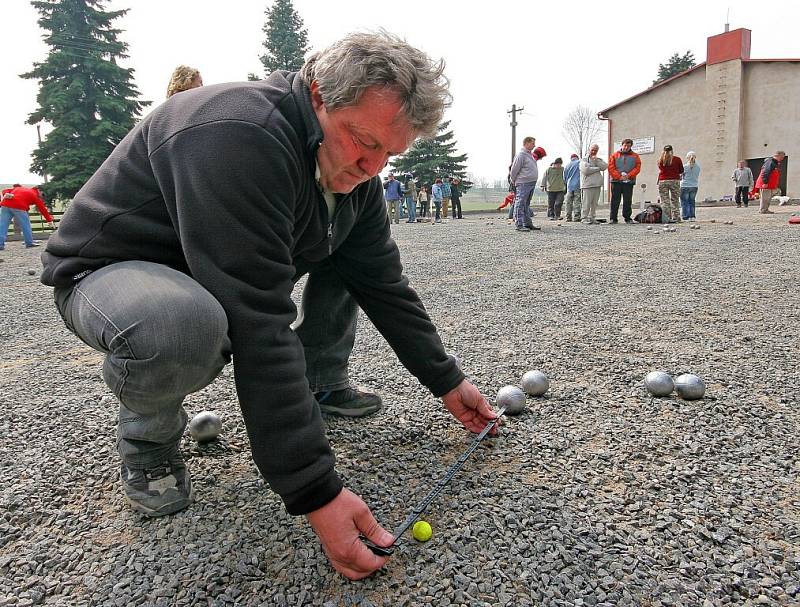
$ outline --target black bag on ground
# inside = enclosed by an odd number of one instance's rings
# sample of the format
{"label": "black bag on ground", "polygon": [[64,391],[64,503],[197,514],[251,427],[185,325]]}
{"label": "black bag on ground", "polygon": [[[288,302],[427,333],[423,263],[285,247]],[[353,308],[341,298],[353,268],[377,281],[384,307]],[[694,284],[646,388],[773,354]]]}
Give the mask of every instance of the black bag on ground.
{"label": "black bag on ground", "polygon": [[648,204],[646,208],[634,217],[634,221],[645,224],[662,223],[663,212],[661,206],[656,204]]}

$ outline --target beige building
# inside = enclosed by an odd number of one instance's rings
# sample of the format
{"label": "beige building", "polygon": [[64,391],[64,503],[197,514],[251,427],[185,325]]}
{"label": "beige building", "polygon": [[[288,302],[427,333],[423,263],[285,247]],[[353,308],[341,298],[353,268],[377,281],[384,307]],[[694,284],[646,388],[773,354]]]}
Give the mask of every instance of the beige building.
{"label": "beige building", "polygon": [[655,201],[657,197],[657,162],[664,145],[671,144],[676,154],[684,158],[689,150],[695,151],[701,168],[700,183],[697,200],[716,199],[735,193],[731,176],[739,159],[745,159],[757,177],[764,158],[781,149],[788,155],[780,167],[782,193],[795,198],[800,196],[800,59],[750,59],[750,30],[738,29],[707,38],[707,61],[601,111],[598,118],[608,121],[608,155],[614,152],[623,138],[634,138],[634,150],[641,154],[642,169],[634,196],[634,207],[640,199],[640,184],[646,184],[646,199]]}

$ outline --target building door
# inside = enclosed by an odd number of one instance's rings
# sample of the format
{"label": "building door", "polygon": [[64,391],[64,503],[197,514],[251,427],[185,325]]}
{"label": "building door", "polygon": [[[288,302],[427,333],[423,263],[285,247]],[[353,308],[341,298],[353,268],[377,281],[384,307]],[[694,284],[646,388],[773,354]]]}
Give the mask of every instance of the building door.
{"label": "building door", "polygon": [[[786,195],[787,189],[788,155],[779,165],[780,176],[778,186],[780,190],[780,195]],[[746,161],[754,176],[754,181],[757,181],[763,163],[766,158],[754,158]]]}

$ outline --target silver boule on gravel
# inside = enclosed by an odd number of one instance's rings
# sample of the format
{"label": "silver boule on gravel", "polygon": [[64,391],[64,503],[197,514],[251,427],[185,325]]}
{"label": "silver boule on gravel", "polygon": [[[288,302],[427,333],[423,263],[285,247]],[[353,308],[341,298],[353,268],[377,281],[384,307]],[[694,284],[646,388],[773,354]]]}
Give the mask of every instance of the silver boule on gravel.
{"label": "silver boule on gravel", "polygon": [[32,276],[36,275],[36,270],[34,269],[28,269],[27,272],[28,275]]}
{"label": "silver boule on gravel", "polygon": [[525,393],[532,396],[541,396],[548,390],[550,385],[548,377],[541,370],[532,370],[525,373],[522,378],[522,387]]}
{"label": "silver boule on gravel", "polygon": [[216,413],[209,411],[201,411],[192,418],[188,426],[190,435],[198,442],[208,442],[217,438],[221,431],[222,425],[221,419]]}
{"label": "silver boule on gravel", "polygon": [[677,377],[674,383],[677,394],[684,400],[697,400],[703,398],[706,388],[702,379],[696,375],[687,373]]}
{"label": "silver boule on gravel", "polygon": [[661,371],[652,371],[646,375],[644,382],[646,388],[651,395],[658,397],[666,396],[672,393],[675,386],[672,378],[668,373]]}
{"label": "silver boule on gravel", "polygon": [[457,355],[452,353],[448,353],[448,357],[452,359],[455,363],[458,369],[461,370],[462,368],[461,360]]}
{"label": "silver boule on gravel", "polygon": [[516,415],[520,413],[525,409],[526,399],[525,394],[519,387],[508,385],[501,388],[498,392],[495,399],[495,404],[499,407],[506,407],[506,414]]}

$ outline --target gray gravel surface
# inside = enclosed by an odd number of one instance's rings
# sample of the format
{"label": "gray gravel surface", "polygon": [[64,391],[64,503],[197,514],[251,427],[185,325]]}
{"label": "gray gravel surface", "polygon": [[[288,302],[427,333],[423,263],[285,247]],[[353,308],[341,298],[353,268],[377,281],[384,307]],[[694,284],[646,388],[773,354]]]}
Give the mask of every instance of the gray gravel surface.
{"label": "gray gravel surface", "polygon": [[[10,242],[0,259],[0,604],[4,605],[476,605],[596,605],[691,606],[800,604],[800,468],[798,448],[800,226],[787,226],[789,207],[765,217],[750,209],[700,209],[702,229],[665,233],[640,226],[589,226],[543,221],[543,232],[515,233],[498,213],[434,226],[401,224],[393,228],[409,274],[448,346],[487,397],[534,367],[547,372],[552,386],[543,398],[528,398],[528,411],[507,420],[499,437],[484,442],[426,516],[435,533],[425,545],[406,538],[383,572],[353,584],[332,571],[305,519],[288,516],[253,466],[228,367],[214,384],[186,400],[190,415],[207,408],[224,416],[222,439],[201,449],[187,436],[182,444],[196,486],[197,502],[182,514],[155,520],[142,519],[127,508],[120,493],[114,439],[116,408],[100,377],[101,357],[67,332],[52,305],[50,290],[38,283],[38,252]],[[351,369],[354,381],[376,388],[386,401],[383,412],[364,420],[328,419],[328,433],[338,455],[338,471],[389,529],[397,525],[472,439],[404,369],[366,319],[360,327]],[[649,399],[641,382],[650,370],[699,374],[708,386],[704,400]]]}

